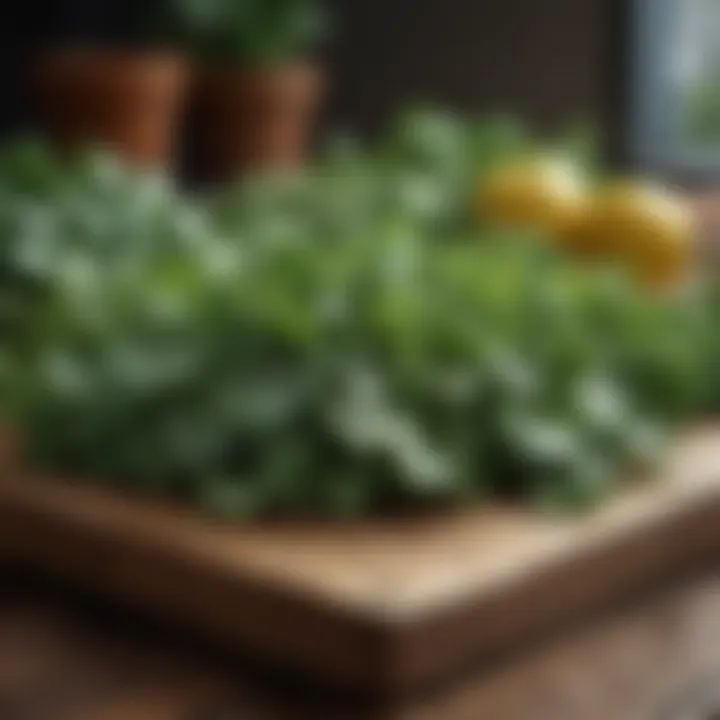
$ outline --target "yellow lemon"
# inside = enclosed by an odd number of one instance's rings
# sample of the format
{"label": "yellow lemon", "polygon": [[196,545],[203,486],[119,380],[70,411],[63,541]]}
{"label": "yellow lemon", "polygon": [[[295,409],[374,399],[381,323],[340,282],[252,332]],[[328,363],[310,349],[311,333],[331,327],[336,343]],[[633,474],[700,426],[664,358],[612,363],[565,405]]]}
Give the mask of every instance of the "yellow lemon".
{"label": "yellow lemon", "polygon": [[624,260],[644,280],[654,286],[668,286],[681,280],[688,272],[692,257],[693,229],[693,216],[689,204],[662,186],[644,182],[624,180],[610,184],[595,199],[589,223],[593,246],[597,249]]}
{"label": "yellow lemon", "polygon": [[481,219],[545,233],[561,243],[570,242],[579,223],[586,213],[587,199],[585,184],[581,174],[575,165],[564,157],[549,155],[520,160],[499,166],[480,183],[477,199],[477,211]]}

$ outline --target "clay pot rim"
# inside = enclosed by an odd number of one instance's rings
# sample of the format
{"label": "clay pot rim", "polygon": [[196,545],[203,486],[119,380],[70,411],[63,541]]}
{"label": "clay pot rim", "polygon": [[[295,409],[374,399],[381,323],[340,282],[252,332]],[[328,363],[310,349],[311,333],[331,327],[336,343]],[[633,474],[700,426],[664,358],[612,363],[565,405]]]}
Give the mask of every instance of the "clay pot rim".
{"label": "clay pot rim", "polygon": [[207,67],[195,74],[195,83],[199,97],[224,96],[229,92],[234,95],[239,92],[264,95],[289,92],[293,94],[299,92],[310,95],[322,95],[328,81],[325,64],[305,61],[298,61],[269,67],[241,67],[223,66]]}
{"label": "clay pot rim", "polygon": [[293,75],[313,77],[321,77],[325,75],[325,63],[317,58],[301,56],[273,63],[261,64],[222,62],[215,62],[205,63],[200,70],[204,78],[233,79],[264,80]]}

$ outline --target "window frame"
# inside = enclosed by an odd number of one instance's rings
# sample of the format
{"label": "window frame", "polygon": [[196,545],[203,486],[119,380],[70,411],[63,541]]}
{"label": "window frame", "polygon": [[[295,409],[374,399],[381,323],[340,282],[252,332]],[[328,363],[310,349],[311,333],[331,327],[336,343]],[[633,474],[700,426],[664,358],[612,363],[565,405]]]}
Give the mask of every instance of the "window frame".
{"label": "window frame", "polygon": [[677,136],[680,104],[676,102],[671,84],[666,80],[673,57],[666,49],[674,42],[673,32],[679,25],[683,11],[682,0],[630,0],[625,20],[631,31],[626,35],[630,38],[629,66],[625,70],[628,87],[626,95],[629,112],[626,119],[624,144],[626,157],[632,167],[643,172],[669,177],[685,184],[704,184],[720,181],[720,144],[714,149],[689,147],[682,143]]}

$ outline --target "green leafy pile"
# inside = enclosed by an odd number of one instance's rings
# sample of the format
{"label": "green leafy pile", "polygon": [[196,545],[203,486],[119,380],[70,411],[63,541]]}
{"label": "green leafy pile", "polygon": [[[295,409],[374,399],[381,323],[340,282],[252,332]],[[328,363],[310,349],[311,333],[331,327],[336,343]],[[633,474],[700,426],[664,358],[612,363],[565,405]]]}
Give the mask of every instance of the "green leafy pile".
{"label": "green leafy pile", "polygon": [[175,254],[186,244],[201,243],[204,211],[198,203],[186,198],[181,201],[168,177],[134,171],[121,165],[116,159],[104,153],[89,151],[62,158],[54,154],[46,144],[36,139],[23,139],[1,149],[0,157],[0,326],[5,334],[22,332],[32,319],[27,315],[38,303],[49,299],[49,291],[56,285],[82,283],[84,278],[117,266],[137,264]]}
{"label": "green leafy pile", "polygon": [[[26,435],[34,463],[55,474],[98,478],[128,488],[191,499],[213,511],[236,517],[278,513],[344,516],[429,504],[455,504],[498,495],[532,499],[556,507],[581,507],[606,495],[631,467],[659,459],[666,435],[706,402],[712,372],[712,305],[699,291],[662,299],[652,296],[616,268],[575,263],[554,252],[545,239],[474,226],[465,215],[477,174],[529,141],[515,126],[499,121],[463,124],[443,115],[410,115],[371,149],[336,148],[311,169],[292,177],[262,178],[192,205],[166,182],[133,175],[97,160],[31,193],[51,220],[52,231],[22,249],[32,234],[14,217],[3,237],[9,267],[37,279],[45,299],[29,308],[22,338],[6,352],[2,376],[5,401]],[[0,177],[9,188],[23,174],[0,163]]]}

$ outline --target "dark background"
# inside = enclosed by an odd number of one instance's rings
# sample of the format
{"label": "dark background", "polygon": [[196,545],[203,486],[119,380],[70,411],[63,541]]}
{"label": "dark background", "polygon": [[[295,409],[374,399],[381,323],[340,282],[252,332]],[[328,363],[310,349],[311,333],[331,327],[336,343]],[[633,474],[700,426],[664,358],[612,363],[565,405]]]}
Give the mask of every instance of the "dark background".
{"label": "dark background", "polygon": [[[396,108],[415,101],[433,101],[461,109],[513,110],[545,127],[577,119],[589,119],[607,131],[613,152],[620,155],[625,57],[623,8],[631,1],[597,0],[330,0],[338,28],[336,40],[326,53],[334,76],[333,91],[326,119],[328,125],[363,130],[373,129]],[[5,135],[33,124],[35,117],[27,70],[37,50],[52,40],[88,37],[118,39],[126,34],[133,7],[153,0],[16,0],[0,19],[1,77],[4,101],[0,113],[0,133]]]}

